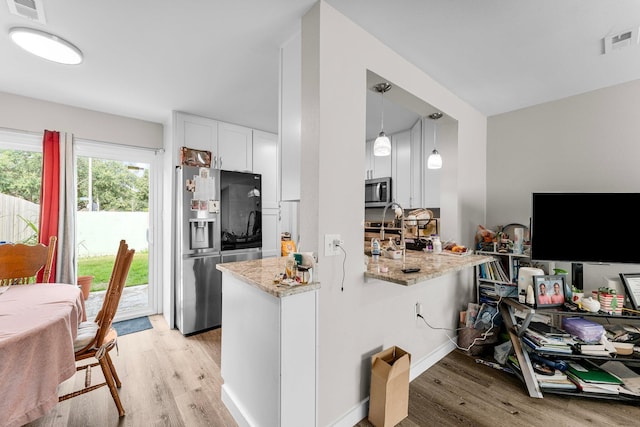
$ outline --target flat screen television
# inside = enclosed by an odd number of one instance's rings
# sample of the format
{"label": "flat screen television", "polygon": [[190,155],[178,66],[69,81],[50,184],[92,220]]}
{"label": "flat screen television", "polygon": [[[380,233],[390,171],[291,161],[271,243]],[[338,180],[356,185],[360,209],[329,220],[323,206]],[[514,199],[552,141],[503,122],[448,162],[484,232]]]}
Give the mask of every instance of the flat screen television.
{"label": "flat screen television", "polygon": [[531,242],[531,259],[538,261],[554,261],[604,263],[631,263],[640,264],[640,216],[637,206],[640,206],[640,193],[548,193],[532,193]]}

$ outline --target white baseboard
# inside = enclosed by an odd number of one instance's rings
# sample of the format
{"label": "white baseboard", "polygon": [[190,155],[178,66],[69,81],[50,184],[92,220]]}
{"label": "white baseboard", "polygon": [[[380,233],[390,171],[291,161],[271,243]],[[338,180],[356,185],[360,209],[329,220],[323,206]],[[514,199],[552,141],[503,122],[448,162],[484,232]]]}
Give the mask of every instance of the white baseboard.
{"label": "white baseboard", "polygon": [[237,399],[234,397],[232,392],[223,384],[221,388],[221,399],[224,404],[238,425],[240,427],[250,427],[258,425],[258,424],[250,422],[244,411],[238,403]]}
{"label": "white baseboard", "polygon": [[[454,344],[450,341],[449,340],[418,361],[413,363],[410,369],[410,381],[412,381],[456,348]],[[333,427],[352,427],[368,416],[368,409],[369,397],[367,397],[337,420],[330,425]]]}

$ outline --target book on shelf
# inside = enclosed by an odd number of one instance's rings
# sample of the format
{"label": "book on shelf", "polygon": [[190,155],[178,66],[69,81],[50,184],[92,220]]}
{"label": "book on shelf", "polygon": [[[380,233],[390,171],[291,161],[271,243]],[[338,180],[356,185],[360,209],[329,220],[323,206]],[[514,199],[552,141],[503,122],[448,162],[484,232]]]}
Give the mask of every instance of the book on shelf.
{"label": "book on shelf", "polygon": [[525,332],[521,339],[523,343],[532,349],[537,352],[556,354],[572,354],[573,352],[572,348],[567,344],[563,343],[551,344],[539,344],[533,341],[529,338]]}
{"label": "book on shelf", "polygon": [[621,386],[619,384],[599,383],[588,382],[581,379],[568,370],[566,374],[568,379],[575,383],[578,389],[579,390],[586,393],[591,393],[606,394],[619,395]]}
{"label": "book on shelf", "polygon": [[634,371],[621,362],[617,361],[608,361],[601,365],[600,367],[610,373],[621,379],[623,383],[619,389],[620,394],[625,394],[635,396],[640,396],[640,376]]}
{"label": "book on shelf", "polygon": [[540,334],[547,336],[552,336],[569,337],[570,334],[563,330],[548,324],[537,321],[531,321],[528,326],[528,328]]}
{"label": "book on shelf", "polygon": [[577,361],[572,360],[567,362],[568,368],[566,372],[568,376],[571,375],[582,381],[593,384],[621,385],[623,382],[620,378],[601,368],[595,364],[587,360]]}
{"label": "book on shelf", "polygon": [[593,342],[589,343],[576,339],[573,346],[577,353],[585,355],[602,356],[611,356],[612,354],[616,354],[616,350],[612,343],[603,335],[599,342]]}

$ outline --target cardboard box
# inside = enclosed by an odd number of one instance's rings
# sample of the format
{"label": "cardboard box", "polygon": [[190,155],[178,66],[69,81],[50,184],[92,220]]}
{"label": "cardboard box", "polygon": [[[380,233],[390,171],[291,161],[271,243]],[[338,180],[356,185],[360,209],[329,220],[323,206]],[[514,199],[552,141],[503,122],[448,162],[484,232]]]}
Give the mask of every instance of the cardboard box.
{"label": "cardboard box", "polygon": [[398,347],[394,346],[372,356],[371,365],[371,380],[369,409],[368,420],[376,427],[385,427],[394,426],[408,416],[410,354]]}

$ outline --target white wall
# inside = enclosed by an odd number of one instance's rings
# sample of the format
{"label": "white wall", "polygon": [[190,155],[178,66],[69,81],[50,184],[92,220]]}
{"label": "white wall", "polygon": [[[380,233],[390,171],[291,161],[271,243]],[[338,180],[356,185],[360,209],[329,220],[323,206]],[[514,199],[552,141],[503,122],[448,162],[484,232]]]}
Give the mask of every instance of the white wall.
{"label": "white wall", "polygon": [[0,127],[16,130],[40,133],[46,129],[73,133],[75,137],[95,141],[108,142],[146,148],[163,148],[163,128],[162,124],[109,114],[21,96],[0,92]]}
{"label": "white wall", "polygon": [[[488,118],[487,175],[487,225],[491,227],[515,222],[528,225],[531,211],[531,193],[537,191],[618,192],[639,192],[640,169],[637,165],[640,155],[638,110],[640,112],[640,80],[630,82]],[[584,290],[596,289],[604,284],[603,276],[615,276],[620,272],[640,272],[640,265],[602,265],[592,264],[584,267]],[[624,231],[607,222],[607,210],[616,207],[594,207],[594,212],[585,212],[586,215],[599,215],[585,232],[594,234],[594,239],[606,244],[607,233]],[[557,265],[570,271],[567,265]]]}
{"label": "white wall", "polygon": [[[406,287],[376,280],[365,281],[363,275],[363,195],[362,175],[365,153],[366,73],[370,69],[458,120],[457,145],[443,150],[445,166],[442,170],[442,229],[463,243],[471,242],[478,223],[484,222],[486,118],[325,3],[320,1],[302,19],[302,171],[300,213],[301,250],[319,252],[318,276],[321,283],[319,307],[318,368],[318,425],[352,425],[365,415],[369,384],[370,356],[383,348],[398,345],[411,353],[413,368],[449,345],[444,332],[431,330],[414,319],[415,301],[424,302],[428,320],[437,326],[452,327],[456,325],[458,312],[472,297],[472,271],[452,274],[418,285]],[[347,254],[346,273],[343,278],[343,256],[325,257],[321,249],[325,233],[340,233]]]}
{"label": "white wall", "polygon": [[640,125],[637,114],[640,109],[640,80],[631,82],[495,116],[488,118],[487,175],[487,225],[492,226],[514,222],[529,224],[531,193],[535,191],[592,191],[637,192],[640,179],[640,170],[638,166]]}

